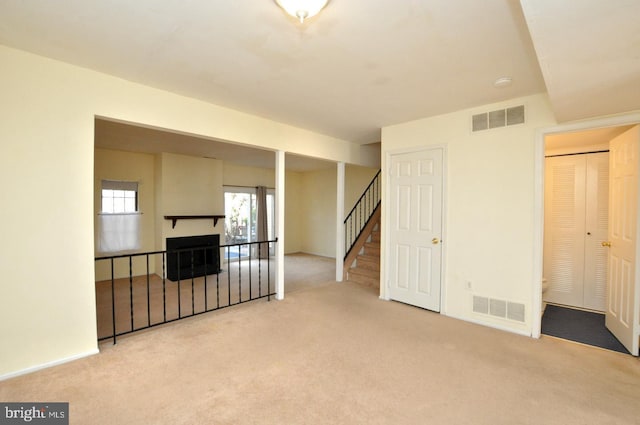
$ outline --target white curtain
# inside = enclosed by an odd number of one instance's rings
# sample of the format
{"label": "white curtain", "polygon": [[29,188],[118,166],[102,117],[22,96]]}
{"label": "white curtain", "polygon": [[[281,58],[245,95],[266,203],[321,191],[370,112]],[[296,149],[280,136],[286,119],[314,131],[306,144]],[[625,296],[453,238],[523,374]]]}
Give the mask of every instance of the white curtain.
{"label": "white curtain", "polygon": [[[257,223],[256,236],[258,241],[264,241],[268,240],[268,224],[267,201],[267,188],[263,186],[258,186],[256,189],[256,196],[257,208],[256,219]],[[269,250],[269,244],[267,243],[257,245],[260,247],[258,252],[255,254],[259,254],[259,258],[268,258]],[[257,246],[255,250],[258,250]]]}
{"label": "white curtain", "polygon": [[99,221],[100,225],[99,230],[100,234],[99,239],[98,251],[104,253],[109,253],[122,251],[137,250],[141,248],[140,227],[140,213],[129,213],[127,214],[103,214],[99,215]]}

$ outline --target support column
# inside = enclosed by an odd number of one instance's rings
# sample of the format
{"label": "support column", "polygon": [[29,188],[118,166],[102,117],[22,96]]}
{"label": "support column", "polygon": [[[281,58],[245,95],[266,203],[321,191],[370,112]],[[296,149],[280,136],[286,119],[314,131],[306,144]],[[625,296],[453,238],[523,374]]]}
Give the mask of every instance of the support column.
{"label": "support column", "polygon": [[337,179],[336,220],[336,281],[341,282],[343,281],[343,274],[345,247],[344,240],[345,236],[344,225],[344,208],[345,186],[345,162],[341,162],[337,164]]}
{"label": "support column", "polygon": [[284,300],[284,255],[285,233],[285,151],[276,151],[276,180],[275,184],[276,188],[276,206],[275,211],[276,215],[275,219],[276,236],[278,240],[276,247],[276,263],[275,278],[276,300]]}

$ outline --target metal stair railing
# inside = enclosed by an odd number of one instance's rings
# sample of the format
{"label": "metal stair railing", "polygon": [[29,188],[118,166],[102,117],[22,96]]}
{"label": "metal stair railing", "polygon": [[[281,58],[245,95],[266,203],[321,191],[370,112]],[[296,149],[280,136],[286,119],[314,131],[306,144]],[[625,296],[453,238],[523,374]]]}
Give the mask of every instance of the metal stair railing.
{"label": "metal stair railing", "polygon": [[381,191],[380,182],[381,170],[379,170],[345,219],[344,221],[345,231],[345,259],[349,255],[362,231],[366,226],[376,210],[381,201],[380,196]]}

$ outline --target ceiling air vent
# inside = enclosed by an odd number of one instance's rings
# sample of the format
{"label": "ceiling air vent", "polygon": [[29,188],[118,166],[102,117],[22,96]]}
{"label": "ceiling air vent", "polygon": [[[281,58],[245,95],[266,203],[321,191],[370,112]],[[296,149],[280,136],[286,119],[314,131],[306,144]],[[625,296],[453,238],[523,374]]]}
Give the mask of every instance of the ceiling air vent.
{"label": "ceiling air vent", "polygon": [[493,111],[485,113],[477,114],[472,116],[472,131],[475,132],[483,130],[521,124],[525,122],[525,114],[524,105]]}
{"label": "ceiling air vent", "polygon": [[525,112],[524,105],[508,108],[506,110],[506,124],[507,126],[519,124],[523,124],[525,121]]}
{"label": "ceiling air vent", "polygon": [[505,127],[506,123],[506,111],[504,110],[496,110],[498,111],[493,111],[489,112],[489,128]]}
{"label": "ceiling air vent", "polygon": [[473,115],[472,120],[472,131],[479,131],[488,129],[488,117],[487,113],[485,113],[481,114]]}

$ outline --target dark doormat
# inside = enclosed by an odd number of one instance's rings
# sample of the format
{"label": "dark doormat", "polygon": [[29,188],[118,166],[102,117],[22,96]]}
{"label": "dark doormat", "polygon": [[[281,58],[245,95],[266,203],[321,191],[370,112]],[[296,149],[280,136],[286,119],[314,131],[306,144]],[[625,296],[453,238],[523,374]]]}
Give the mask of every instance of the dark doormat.
{"label": "dark doormat", "polygon": [[611,350],[627,354],[630,354],[626,349],[611,333],[605,326],[605,314],[584,311],[552,305],[547,305],[542,318],[542,333],[548,335],[578,342]]}

